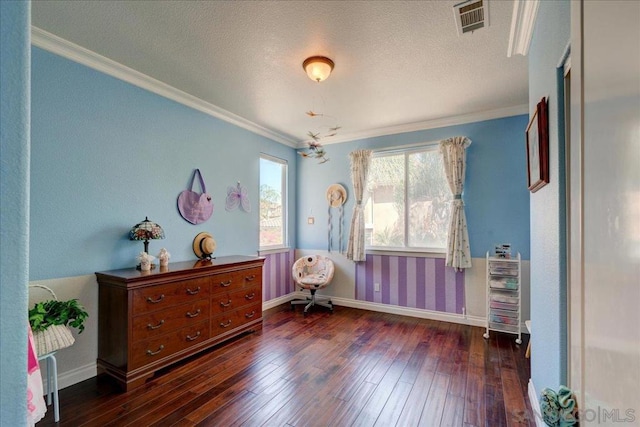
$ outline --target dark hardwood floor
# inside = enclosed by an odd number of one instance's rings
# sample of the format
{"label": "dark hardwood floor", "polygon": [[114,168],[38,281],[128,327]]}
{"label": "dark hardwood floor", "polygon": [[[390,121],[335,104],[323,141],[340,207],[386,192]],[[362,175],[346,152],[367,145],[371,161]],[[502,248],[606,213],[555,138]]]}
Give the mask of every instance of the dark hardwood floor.
{"label": "dark hardwood floor", "polygon": [[[121,393],[107,377],[93,378],[60,391],[60,426],[260,426],[520,426],[535,425],[527,397],[527,385],[530,374],[529,362],[524,356],[528,336],[522,336],[525,342],[519,346],[515,344],[513,335],[492,333],[490,340],[483,339],[481,328],[340,307],[332,314],[318,307],[305,318],[300,309],[293,312],[286,305],[266,312],[262,331],[244,336],[165,370],[143,386],[127,393]],[[46,418],[36,426],[53,426],[53,409],[49,407]]]}

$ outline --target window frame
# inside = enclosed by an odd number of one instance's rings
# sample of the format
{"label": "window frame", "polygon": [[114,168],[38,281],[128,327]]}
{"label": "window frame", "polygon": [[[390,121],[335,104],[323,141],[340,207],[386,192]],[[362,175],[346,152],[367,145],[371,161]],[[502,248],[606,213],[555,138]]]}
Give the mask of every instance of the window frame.
{"label": "window frame", "polygon": [[396,255],[404,253],[410,256],[414,256],[420,254],[436,257],[445,257],[447,250],[447,246],[446,241],[443,248],[433,247],[424,247],[408,246],[409,238],[410,213],[407,205],[409,194],[409,182],[408,173],[409,155],[413,153],[428,151],[439,151],[439,141],[421,143],[405,145],[383,149],[373,150],[373,158],[377,158],[401,154],[404,155],[405,174],[404,179],[405,184],[403,197],[404,203],[404,240],[405,246],[401,247],[395,246],[378,246],[368,245],[365,241],[365,252],[375,254],[381,254],[390,253]]}
{"label": "window frame", "polygon": [[[264,153],[260,153],[259,160],[265,160],[282,165],[281,182],[281,197],[282,233],[282,244],[263,246],[261,242],[260,211],[260,203],[258,203],[259,217],[258,237],[259,243],[259,253],[289,249],[289,244],[288,207],[289,203],[288,190],[288,160]],[[260,187],[262,186],[261,171],[260,169],[259,176],[258,201],[260,201]]]}

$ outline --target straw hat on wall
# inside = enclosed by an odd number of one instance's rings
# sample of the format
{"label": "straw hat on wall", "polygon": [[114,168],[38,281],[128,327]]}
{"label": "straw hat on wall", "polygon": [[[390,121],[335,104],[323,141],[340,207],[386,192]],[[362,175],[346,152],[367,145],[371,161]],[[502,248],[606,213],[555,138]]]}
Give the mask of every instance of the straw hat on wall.
{"label": "straw hat on wall", "polygon": [[347,198],[347,194],[346,190],[342,185],[338,184],[331,184],[327,189],[326,194],[326,198],[331,207],[338,207],[342,205],[346,202]]}

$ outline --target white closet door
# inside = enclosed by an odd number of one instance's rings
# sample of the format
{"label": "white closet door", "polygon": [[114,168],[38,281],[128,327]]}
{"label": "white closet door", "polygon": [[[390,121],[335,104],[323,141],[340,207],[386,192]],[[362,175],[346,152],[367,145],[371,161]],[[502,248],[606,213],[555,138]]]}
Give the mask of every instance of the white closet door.
{"label": "white closet door", "polygon": [[[580,403],[583,410],[580,425],[640,425],[640,1],[585,1],[572,4],[572,46],[571,59],[572,103],[570,157],[570,328],[570,385],[580,393]],[[580,25],[580,7],[582,11],[582,29]]]}

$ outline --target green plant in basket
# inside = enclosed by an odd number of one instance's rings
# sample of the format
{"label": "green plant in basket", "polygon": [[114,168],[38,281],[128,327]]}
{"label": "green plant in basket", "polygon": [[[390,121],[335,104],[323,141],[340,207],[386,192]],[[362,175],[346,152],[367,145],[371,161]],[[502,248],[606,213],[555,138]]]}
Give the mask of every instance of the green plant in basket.
{"label": "green plant in basket", "polygon": [[77,299],[65,301],[50,300],[36,303],[34,307],[29,310],[29,320],[31,327],[34,332],[43,331],[53,325],[67,325],[78,329],[79,333],[82,333],[85,327],[84,322],[89,315]]}

